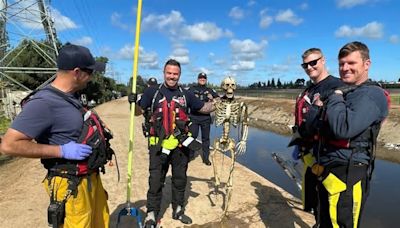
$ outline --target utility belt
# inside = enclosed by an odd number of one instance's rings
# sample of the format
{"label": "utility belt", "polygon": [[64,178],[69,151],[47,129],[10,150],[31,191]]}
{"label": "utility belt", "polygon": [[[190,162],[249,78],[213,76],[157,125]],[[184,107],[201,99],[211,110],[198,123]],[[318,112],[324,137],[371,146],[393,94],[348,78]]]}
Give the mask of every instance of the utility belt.
{"label": "utility belt", "polygon": [[52,175],[53,176],[57,176],[66,177],[75,176],[79,177],[89,175],[96,172],[98,173],[100,169],[89,169],[88,166],[88,162],[86,161],[82,161],[84,162],[79,162],[75,164],[57,164],[48,169],[48,173]]}

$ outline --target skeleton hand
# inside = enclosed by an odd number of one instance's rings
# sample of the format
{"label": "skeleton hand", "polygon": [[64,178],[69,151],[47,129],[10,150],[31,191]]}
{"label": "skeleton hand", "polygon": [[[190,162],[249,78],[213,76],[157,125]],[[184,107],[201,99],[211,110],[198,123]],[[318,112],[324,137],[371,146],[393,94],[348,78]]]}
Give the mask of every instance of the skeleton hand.
{"label": "skeleton hand", "polygon": [[207,96],[207,97],[211,102],[213,99],[213,98],[212,94],[208,93]]}
{"label": "skeleton hand", "polygon": [[235,150],[237,155],[241,155],[245,153],[246,149],[246,141],[242,140],[240,141],[239,141],[235,147]]}

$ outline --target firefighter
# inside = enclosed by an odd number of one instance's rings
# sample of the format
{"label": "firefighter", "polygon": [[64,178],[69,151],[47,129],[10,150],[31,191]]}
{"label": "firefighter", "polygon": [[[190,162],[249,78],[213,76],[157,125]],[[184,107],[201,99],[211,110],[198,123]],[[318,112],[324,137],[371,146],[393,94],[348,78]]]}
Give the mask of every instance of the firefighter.
{"label": "firefighter", "polygon": [[[210,133],[211,117],[209,113],[207,114],[199,113],[201,112],[191,111],[190,118],[192,123],[190,126],[190,131],[195,139],[199,133],[199,127],[201,130],[202,152],[202,160],[205,165],[210,166],[211,164],[210,159],[209,161]],[[197,98],[205,102],[211,101],[215,98],[219,97],[217,93],[212,89],[207,87],[207,74],[203,72],[198,74],[198,84],[189,88],[189,91],[193,92]],[[193,158],[195,153],[193,150],[192,154]]]}
{"label": "firefighter", "polygon": [[190,123],[188,113],[188,109],[199,111],[205,113],[210,113],[214,108],[212,102],[204,102],[195,97],[194,94],[182,88],[178,83],[181,73],[180,63],[173,59],[169,59],[164,66],[164,82],[157,87],[151,87],[145,90],[139,102],[137,101],[135,93],[129,96],[129,102],[135,102],[138,110],[146,110],[149,106],[151,111],[149,138],[149,170],[150,174],[149,179],[149,189],[147,193],[147,211],[145,221],[145,227],[155,227],[160,216],[162,193],[162,189],[164,185],[166,175],[171,164],[172,168],[172,197],[171,201],[173,211],[172,218],[180,221],[185,224],[191,224],[192,220],[189,216],[185,214],[185,192],[187,181],[187,171],[190,151],[200,149],[201,145],[192,137],[189,131],[189,127]]}

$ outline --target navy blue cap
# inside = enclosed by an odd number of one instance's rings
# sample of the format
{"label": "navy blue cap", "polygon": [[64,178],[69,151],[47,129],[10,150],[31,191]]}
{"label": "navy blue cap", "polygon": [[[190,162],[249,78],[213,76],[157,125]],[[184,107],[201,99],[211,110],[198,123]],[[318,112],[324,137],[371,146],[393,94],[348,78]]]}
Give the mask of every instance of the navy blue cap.
{"label": "navy blue cap", "polygon": [[198,74],[198,79],[203,78],[207,79],[207,77],[206,73],[202,72]]}
{"label": "navy blue cap", "polygon": [[154,86],[158,84],[157,79],[153,77],[150,77],[147,82],[148,85],[150,86]]}
{"label": "navy blue cap", "polygon": [[90,52],[88,48],[82,46],[71,44],[67,44],[60,49],[59,54],[57,58],[57,66],[59,70],[72,70],[76,68],[85,69],[89,69],[94,71],[103,72],[105,71],[105,63],[97,62],[95,60]]}

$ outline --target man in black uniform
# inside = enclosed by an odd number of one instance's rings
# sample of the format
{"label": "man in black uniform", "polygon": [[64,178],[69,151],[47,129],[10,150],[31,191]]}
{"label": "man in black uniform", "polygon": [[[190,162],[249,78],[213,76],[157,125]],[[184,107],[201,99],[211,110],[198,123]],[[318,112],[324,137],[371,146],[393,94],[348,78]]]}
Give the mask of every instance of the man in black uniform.
{"label": "man in black uniform", "polygon": [[316,140],[318,132],[318,122],[320,117],[322,102],[318,99],[320,95],[337,87],[344,85],[339,79],[332,76],[328,73],[325,64],[326,60],[322,52],[319,48],[310,48],[303,53],[302,58],[303,62],[301,65],[307,75],[308,75],[312,83],[296,98],[295,115],[295,125],[293,129],[295,135],[294,140],[289,144],[290,146],[295,145],[293,152],[293,159],[297,160],[301,158],[304,164],[304,172],[302,186],[302,190],[303,208],[305,211],[312,212],[317,220],[317,209],[318,201],[316,188],[317,182],[317,176],[311,172],[311,168],[315,161],[314,152],[318,151],[318,140]]}
{"label": "man in black uniform", "polygon": [[326,117],[324,123],[324,129],[321,140],[322,147],[319,151],[318,170],[313,168],[313,172],[319,175],[318,189],[320,204],[320,227],[359,227],[361,214],[369,192],[369,186],[374,164],[376,141],[381,124],[388,114],[388,94],[376,83],[371,82],[368,78],[368,72],[371,65],[368,48],[365,44],[355,41],[347,44],[341,48],[338,55],[340,79],[349,86],[336,89],[323,104],[326,111]]}
{"label": "man in black uniform", "polygon": [[[189,159],[189,154],[195,145],[199,149],[201,145],[196,145],[197,141],[190,137],[189,124],[188,109],[194,110],[206,113],[213,111],[213,104],[210,102],[204,102],[198,99],[191,93],[179,86],[178,83],[181,73],[180,63],[173,59],[169,59],[164,66],[164,83],[157,87],[150,87],[146,89],[140,100],[137,104],[139,110],[146,110],[149,106],[151,109],[149,140],[149,151],[150,161],[149,170],[150,174],[149,179],[149,189],[147,195],[147,213],[145,221],[145,227],[155,227],[159,214],[162,196],[162,190],[170,163],[172,167],[172,218],[186,224],[192,224],[191,218],[184,213],[185,199],[185,192],[187,180],[187,171]],[[130,95],[129,102],[137,102],[134,95]]]}
{"label": "man in black uniform", "polygon": [[[199,128],[201,128],[202,152],[202,159],[203,163],[210,167],[211,163],[209,160],[210,132],[211,117],[210,114],[204,114],[197,111],[192,111],[190,116],[192,123],[190,127],[190,130],[194,138],[197,138],[199,133]],[[219,97],[217,93],[214,90],[207,87],[207,77],[206,73],[201,72],[198,76],[198,84],[189,88],[189,91],[193,92],[197,98],[205,102],[211,101],[215,98]],[[194,151],[192,151],[192,155],[194,158]]]}

